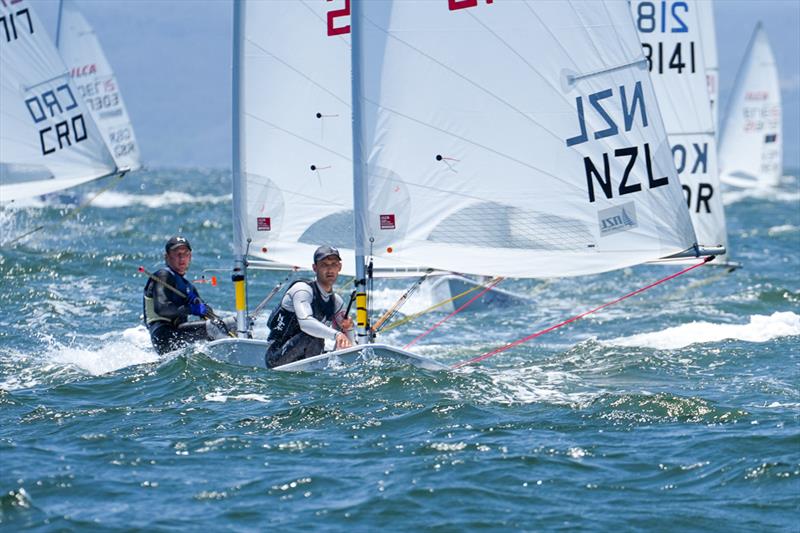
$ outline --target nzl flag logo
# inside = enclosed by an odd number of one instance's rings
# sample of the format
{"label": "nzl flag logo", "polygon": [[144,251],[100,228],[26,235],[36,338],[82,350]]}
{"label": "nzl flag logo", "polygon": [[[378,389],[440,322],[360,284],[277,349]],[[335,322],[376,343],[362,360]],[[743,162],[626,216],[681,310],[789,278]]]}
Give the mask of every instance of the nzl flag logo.
{"label": "nzl flag logo", "polygon": [[776,142],[777,138],[777,134],[766,134],[764,142],[767,143],[772,143]]}
{"label": "nzl flag logo", "polygon": [[638,226],[635,205],[632,201],[628,203],[599,211],[598,214],[599,227],[601,236],[605,236],[616,233],[632,229]]}

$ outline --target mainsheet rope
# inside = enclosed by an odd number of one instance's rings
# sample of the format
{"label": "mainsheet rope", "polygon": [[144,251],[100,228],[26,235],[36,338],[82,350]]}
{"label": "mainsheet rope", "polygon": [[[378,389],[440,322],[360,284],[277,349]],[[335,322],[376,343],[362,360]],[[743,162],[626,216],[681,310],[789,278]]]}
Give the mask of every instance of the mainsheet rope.
{"label": "mainsheet rope", "polygon": [[434,330],[453,316],[463,310],[504,279],[503,277],[495,277],[485,287],[482,291],[474,296],[467,302],[438,322],[426,331],[415,338],[403,348],[407,349],[411,346]]}
{"label": "mainsheet rope", "polygon": [[456,295],[441,301],[421,311],[409,315],[382,327],[380,331],[385,332],[409,322],[442,306],[459,299],[468,294],[484,287],[486,285],[480,284],[481,285],[476,285]]}
{"label": "mainsheet rope", "polygon": [[[644,287],[629,293],[612,301],[582,313],[560,323],[497,348],[471,359],[457,363],[451,366],[452,369],[459,368],[471,364],[482,361],[488,358],[506,351],[511,348],[529,341],[544,334],[557,329],[624,300],[686,273],[713,260],[716,256],[709,256],[701,262],[686,268],[676,273],[661,279]],[[412,344],[418,340],[415,339]]]}

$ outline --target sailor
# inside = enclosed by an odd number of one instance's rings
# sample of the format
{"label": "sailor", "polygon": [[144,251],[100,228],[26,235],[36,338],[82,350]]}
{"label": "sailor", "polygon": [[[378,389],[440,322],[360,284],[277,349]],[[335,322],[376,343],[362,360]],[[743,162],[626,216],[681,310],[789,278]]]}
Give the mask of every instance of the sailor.
{"label": "sailor", "polygon": [[266,364],[271,368],[307,358],[322,353],[325,339],[335,341],[336,350],[353,346],[353,320],[346,316],[343,299],[332,291],[342,266],[341,258],[338,249],[325,245],[317,248],[314,254],[312,267],[316,275],[314,280],[295,280],[288,288],[279,305],[271,314],[268,321],[270,332],[268,338],[271,343],[267,349]]}
{"label": "sailor", "polygon": [[204,318],[213,313],[210,307],[202,301],[195,286],[184,277],[191,263],[192,253],[191,243],[185,237],[176,235],[170,238],[165,245],[165,267],[154,273],[153,277],[157,278],[160,282],[150,278],[144,287],[143,304],[145,324],[149,331],[153,346],[160,355],[201,340],[210,340],[220,336],[215,326],[205,321],[188,322],[188,315]]}

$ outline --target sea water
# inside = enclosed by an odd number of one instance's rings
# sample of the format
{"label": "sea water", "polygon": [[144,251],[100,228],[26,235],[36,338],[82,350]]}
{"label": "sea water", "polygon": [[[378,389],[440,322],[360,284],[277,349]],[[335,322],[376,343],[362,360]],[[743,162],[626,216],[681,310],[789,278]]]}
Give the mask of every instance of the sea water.
{"label": "sea water", "polygon": [[[800,194],[796,177],[787,178],[779,190],[734,193],[725,197],[732,260],[743,264],[735,273],[705,266],[588,318],[458,371],[433,372],[397,364],[365,365],[321,373],[282,373],[221,364],[193,347],[159,358],[140,322],[143,278],[136,268],[158,269],[167,236],[180,232],[192,241],[194,256],[189,278],[201,281],[199,290],[219,314],[232,313],[230,179],[226,171],[160,169],[135,173],[76,213],[75,209],[104,185],[95,184],[0,212],[0,523],[3,530],[264,530],[271,528],[330,530],[607,530],[797,531],[800,514],[800,375]],[[502,282],[501,287],[530,297],[529,305],[461,312],[419,341],[415,350],[451,365],[530,334],[682,269],[649,265],[583,278]],[[403,346],[446,315],[435,310],[386,333],[381,340]],[[248,298],[253,308],[286,274],[260,271],[252,273]],[[375,306],[387,309],[404,290],[398,283],[379,285]],[[402,311],[420,312],[431,304],[420,292]],[[12,246],[10,240],[39,224],[45,228]]]}

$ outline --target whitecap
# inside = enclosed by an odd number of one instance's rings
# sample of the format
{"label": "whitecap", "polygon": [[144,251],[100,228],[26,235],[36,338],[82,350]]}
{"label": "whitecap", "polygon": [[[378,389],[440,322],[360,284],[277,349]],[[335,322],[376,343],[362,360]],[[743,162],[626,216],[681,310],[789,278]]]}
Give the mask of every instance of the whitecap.
{"label": "whitecap", "polygon": [[696,321],[678,326],[667,328],[663,330],[607,340],[602,342],[609,345],[646,347],[660,349],[679,349],[695,343],[717,342],[728,339],[752,342],[766,342],[772,339],[785,336],[800,335],[800,316],[792,312],[776,312],[771,315],[752,315],[748,324],[727,324]]}
{"label": "whitecap", "polygon": [[195,196],[182,191],[166,191],[160,194],[150,195],[133,194],[121,192],[109,191],[99,196],[91,202],[93,206],[99,208],[107,208],[114,209],[122,207],[127,207],[135,205],[141,205],[152,209],[181,204],[215,204],[231,202],[231,194],[217,195],[199,195]]}

